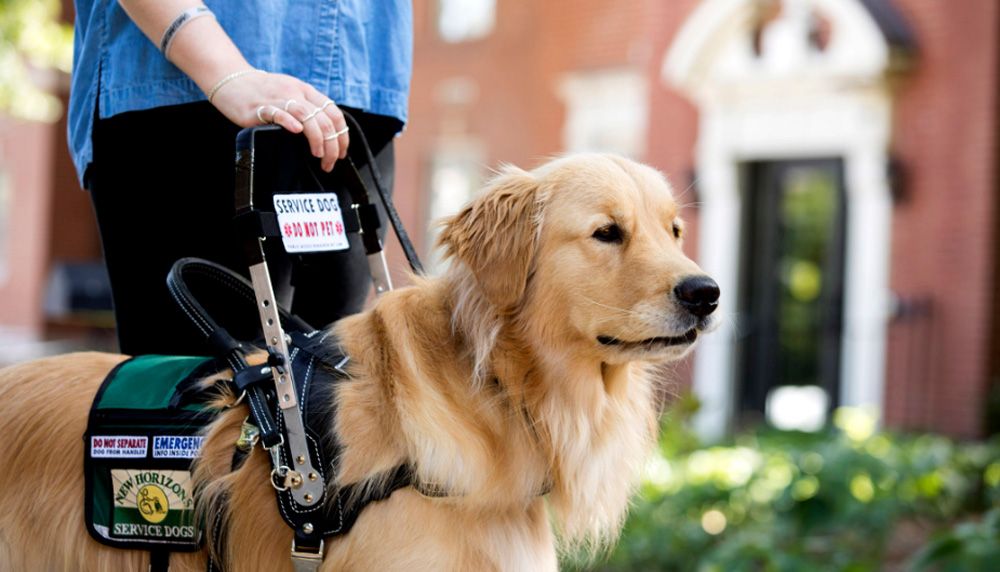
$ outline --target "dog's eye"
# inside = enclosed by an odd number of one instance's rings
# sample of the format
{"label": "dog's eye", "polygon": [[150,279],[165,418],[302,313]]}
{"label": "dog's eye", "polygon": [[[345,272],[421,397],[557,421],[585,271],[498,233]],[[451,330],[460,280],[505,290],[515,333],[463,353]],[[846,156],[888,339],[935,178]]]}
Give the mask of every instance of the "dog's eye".
{"label": "dog's eye", "polygon": [[676,239],[679,239],[682,233],[681,227],[677,224],[673,224],[672,226],[672,230],[673,234]]}
{"label": "dog's eye", "polygon": [[592,236],[596,239],[605,242],[613,243],[614,242],[622,242],[622,233],[620,227],[614,223],[600,228],[595,231]]}

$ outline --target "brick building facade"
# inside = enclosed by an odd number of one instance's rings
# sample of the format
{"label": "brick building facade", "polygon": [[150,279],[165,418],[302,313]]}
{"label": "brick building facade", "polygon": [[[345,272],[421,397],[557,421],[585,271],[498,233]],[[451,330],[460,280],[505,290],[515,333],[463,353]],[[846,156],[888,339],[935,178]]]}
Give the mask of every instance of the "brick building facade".
{"label": "brick building facade", "polygon": [[[441,0],[414,0],[416,57],[409,124],[397,147],[396,202],[418,247],[427,256],[435,235],[428,222],[455,209],[503,161],[529,168],[562,151],[605,149],[641,158],[666,173],[680,194],[691,229],[685,248],[723,283],[731,320],[675,373],[679,385],[690,384],[706,403],[708,433],[718,433],[747,409],[759,408],[774,384],[814,383],[824,387],[828,405],[876,403],[888,427],[942,431],[957,436],[981,436],[991,429],[990,400],[1000,382],[1000,242],[996,228],[1000,211],[996,173],[1000,8],[993,0]],[[813,302],[833,284],[835,312],[819,311],[836,335],[827,336],[816,379],[752,373],[755,327],[745,298],[757,265],[746,263],[767,227],[781,226],[778,240],[792,232],[779,211],[758,218],[745,214],[752,198],[772,192],[754,188],[756,173],[803,173],[828,186],[844,207],[833,211],[823,264]],[[0,325],[42,332],[58,323],[42,313],[40,293],[58,261],[93,260],[100,253],[86,194],[77,189],[59,126],[17,126],[3,125],[2,169],[15,184],[7,215],[4,262],[22,271],[0,284]],[[779,337],[783,331],[765,311],[759,311]],[[396,249],[394,269],[405,267]]]}
{"label": "brick building facade", "polygon": [[[697,0],[615,2],[607,0],[475,2],[491,6],[495,18],[488,32],[464,41],[447,41],[439,31],[449,1],[416,0],[416,64],[410,126],[400,142],[401,179],[413,188],[399,188],[401,196],[418,197],[411,219],[418,226],[434,213],[435,180],[435,171],[465,163],[468,186],[502,161],[532,167],[543,158],[567,149],[608,148],[634,155],[664,171],[692,205],[685,214],[696,228],[686,246],[692,257],[704,259],[704,242],[713,229],[698,229],[702,183],[714,175],[699,161],[705,141],[704,106],[670,81],[666,60],[697,11],[719,10],[718,19],[735,41],[761,42],[760,30],[784,11],[807,10],[833,51],[839,36],[868,41],[862,33],[835,25],[878,31],[887,53],[883,66],[869,78],[819,84],[811,98],[823,99],[847,81],[885,95],[863,105],[887,111],[886,132],[874,174],[887,196],[855,204],[847,198],[847,251],[856,248],[867,262],[844,268],[857,284],[846,288],[845,297],[880,299],[867,305],[870,325],[851,325],[850,308],[845,308],[841,362],[838,395],[830,396],[831,404],[862,404],[872,395],[888,426],[974,436],[987,431],[989,397],[1000,372],[996,272],[998,259],[996,157],[999,6],[989,0],[956,3],[943,0],[850,0],[764,2]],[[641,122],[636,128],[626,117],[620,125],[634,130],[631,143],[574,132],[574,114],[595,123],[614,112],[597,94],[615,83],[637,85]],[[739,371],[731,366],[719,387],[727,413],[738,408]],[[881,233],[886,237],[884,262],[867,253],[866,237]],[[878,375],[857,383],[852,399],[844,390],[864,367],[856,362],[870,362]],[[830,157],[836,148],[789,154],[789,158]],[[853,156],[843,159],[848,197],[857,192],[850,188]],[[854,327],[875,333],[881,340],[850,339]],[[845,57],[864,67],[867,57],[860,48]],[[610,99],[635,105],[631,95],[611,91]],[[872,209],[885,208],[884,219],[864,214]],[[851,229],[852,222],[886,228]],[[695,359],[694,384],[703,363]],[[728,287],[743,288],[738,279]]]}

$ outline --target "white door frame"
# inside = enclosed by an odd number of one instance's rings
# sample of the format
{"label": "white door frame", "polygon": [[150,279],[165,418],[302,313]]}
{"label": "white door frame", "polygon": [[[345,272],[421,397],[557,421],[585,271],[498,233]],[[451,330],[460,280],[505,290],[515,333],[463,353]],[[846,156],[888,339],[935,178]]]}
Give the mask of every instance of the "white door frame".
{"label": "white door frame", "polygon": [[[700,129],[696,152],[699,199],[699,262],[722,286],[722,310],[734,317],[738,300],[741,221],[740,164],[750,161],[828,158],[842,158],[847,204],[843,327],[839,405],[872,407],[880,413],[883,407],[886,337],[891,301],[889,286],[892,202],[887,166],[892,124],[892,102],[890,84],[891,50],[871,16],[858,0],[783,0],[783,14],[764,30],[761,54],[756,54],[751,41],[759,0],[707,0],[698,7],[677,36],[664,61],[663,79],[689,96],[700,109]],[[703,405],[694,422],[697,432],[710,440],[726,434],[734,412],[736,325],[731,318],[714,334],[705,337],[695,357],[693,391]],[[813,9],[828,19],[833,30],[829,45],[821,52],[808,44],[808,16]]]}

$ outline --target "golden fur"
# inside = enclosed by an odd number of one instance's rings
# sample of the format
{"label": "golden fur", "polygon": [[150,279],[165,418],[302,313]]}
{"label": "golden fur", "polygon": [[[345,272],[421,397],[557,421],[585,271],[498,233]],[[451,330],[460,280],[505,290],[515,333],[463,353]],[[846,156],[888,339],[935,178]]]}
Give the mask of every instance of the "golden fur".
{"label": "golden fur", "polygon": [[[658,344],[653,340],[711,328],[711,316],[699,318],[681,308],[672,291],[682,278],[703,273],[681,251],[678,208],[663,177],[654,170],[614,156],[582,155],[556,160],[531,173],[506,167],[473,203],[444,223],[440,242],[453,263],[442,278],[416,279],[414,286],[382,295],[371,310],[336,323],[334,329],[350,359],[351,377],[335,392],[339,417],[331,430],[345,446],[339,482],[379,486],[375,476],[404,462],[415,467],[421,482],[445,488],[452,496],[430,499],[407,487],[366,508],[349,535],[328,540],[322,571],[457,570],[529,571],[557,569],[557,538],[564,546],[601,548],[618,534],[638,477],[657,430],[656,390],[648,365],[682,357],[693,344]],[[5,426],[0,444],[0,570],[146,571],[147,553],[111,549],[91,540],[83,525],[83,440],[88,408],[101,379],[123,356],[85,353],[21,364],[1,372],[0,414]],[[196,476],[209,512],[219,491],[232,490],[225,555],[230,570],[290,570],[291,531],[279,517],[269,482],[267,454],[257,448],[239,471],[229,474],[233,445],[247,411],[245,404],[222,413],[210,428]],[[171,572],[204,571],[205,553],[171,555]],[[615,225],[621,240],[598,240],[594,232]]]}

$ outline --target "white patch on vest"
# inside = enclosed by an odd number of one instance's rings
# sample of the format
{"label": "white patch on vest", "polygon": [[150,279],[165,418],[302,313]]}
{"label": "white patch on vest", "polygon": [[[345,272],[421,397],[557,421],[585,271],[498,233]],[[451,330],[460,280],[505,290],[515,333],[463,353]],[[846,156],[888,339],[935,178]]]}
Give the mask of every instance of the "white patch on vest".
{"label": "white patch on vest", "polygon": [[145,458],[147,450],[148,438],[144,436],[91,436],[91,458]]}
{"label": "white patch on vest", "polygon": [[200,450],[205,439],[203,436],[153,436],[153,458],[183,458],[192,459],[200,456]]}

